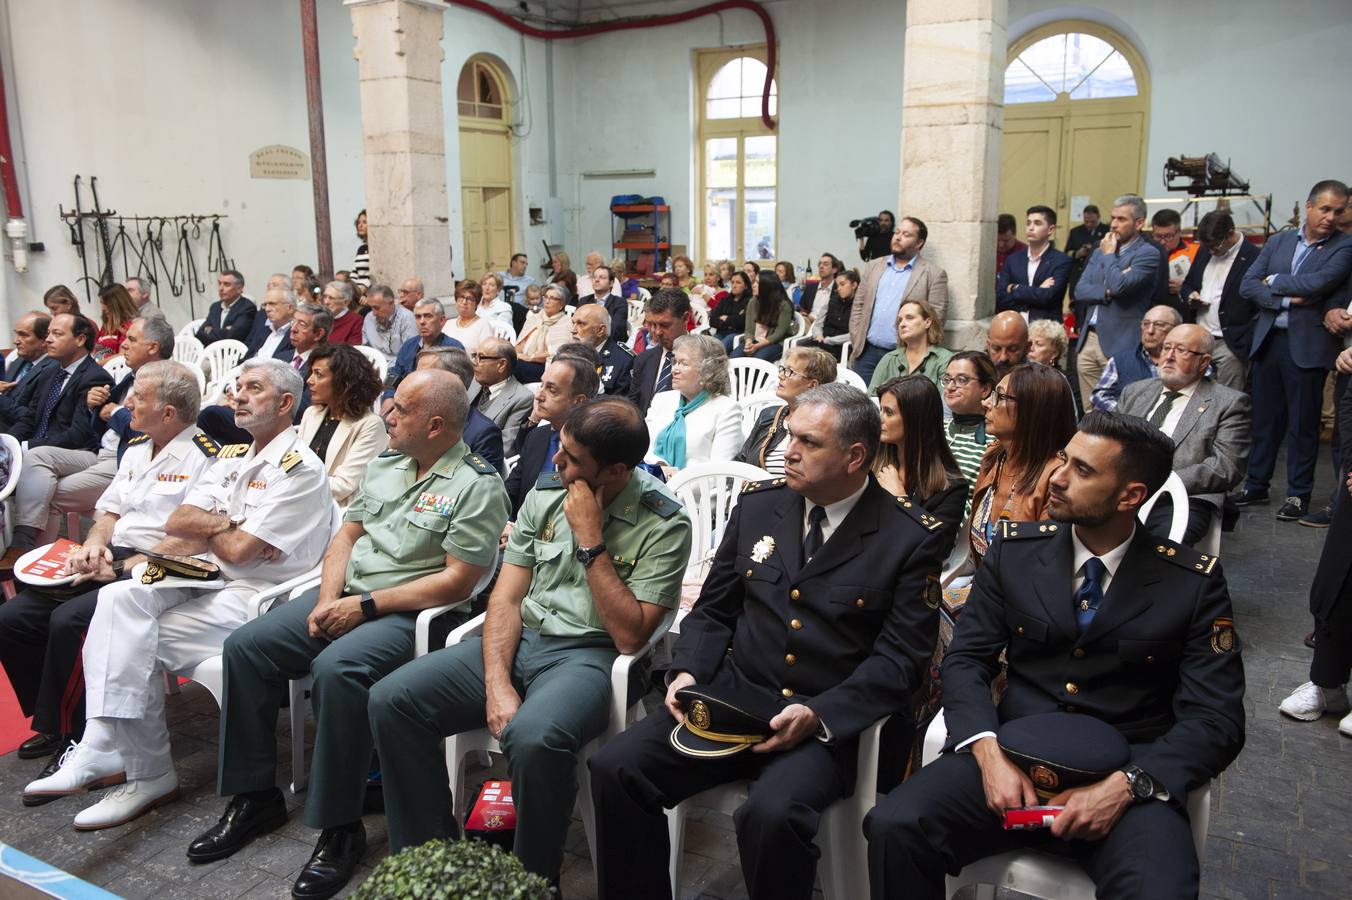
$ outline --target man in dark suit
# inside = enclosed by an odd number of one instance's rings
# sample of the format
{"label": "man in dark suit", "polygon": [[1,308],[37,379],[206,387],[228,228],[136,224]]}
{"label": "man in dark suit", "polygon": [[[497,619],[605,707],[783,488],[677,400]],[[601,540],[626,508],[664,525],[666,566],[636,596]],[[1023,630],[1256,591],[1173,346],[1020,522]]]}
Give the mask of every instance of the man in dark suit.
{"label": "man in dark suit", "polygon": [[[1244,674],[1228,591],[1216,560],[1153,536],[1135,523],[1138,509],[1164,482],[1171,468],[1172,443],[1156,429],[1133,417],[1093,410],[1085,417],[1050,482],[1051,523],[1005,522],[979,570],[941,669],[947,740],[944,754],[882,800],[865,819],[873,897],[944,898],[945,874],[994,853],[1048,845],[1079,860],[1097,885],[1138,897],[1195,897],[1200,873],[1185,805],[1190,792],[1218,776],[1240,751],[1244,736]],[[1002,830],[1000,818],[1006,810],[1041,803],[1031,778],[1006,755],[996,737],[1004,725],[1028,716],[1059,711],[1091,716],[1115,728],[1130,746],[1129,763],[1101,780],[1054,794],[1046,803],[1065,807],[1047,830]],[[1006,653],[1008,682],[998,706],[991,704],[992,681],[1001,671],[1001,652]]]}
{"label": "man in dark suit", "polygon": [[1027,246],[1011,252],[997,276],[996,311],[1013,310],[1027,315],[1029,320],[1048,319],[1058,321],[1062,320],[1064,300],[1072,261],[1070,257],[1054,248],[1056,213],[1050,207],[1038,205],[1027,209],[1025,233],[1028,242]]}
{"label": "man in dark suit", "polygon": [[1348,205],[1348,187],[1340,181],[1317,182],[1306,203],[1306,218],[1300,228],[1278,233],[1269,239],[1240,282],[1240,295],[1259,306],[1251,347],[1255,432],[1245,488],[1234,500],[1240,506],[1270,503],[1269,486],[1285,431],[1287,450],[1286,501],[1277,513],[1278,520],[1295,521],[1308,513],[1318,448],[1324,383],[1340,348],[1337,336],[1327,327],[1337,321],[1349,301],[1339,293],[1352,267],[1352,236],[1337,230],[1337,221]]}
{"label": "man in dark suit", "polygon": [[610,333],[622,342],[628,339],[628,302],[620,295],[612,294],[611,287],[613,279],[612,268],[599,263],[590,275],[594,293],[578,298],[576,305],[578,309],[591,304],[599,304],[606,310],[610,319]]}
{"label": "man in dark suit", "polygon": [[45,341],[48,356],[17,387],[0,398],[0,429],[22,441],[28,441],[29,448],[55,446],[70,449],[95,450],[97,441],[86,403],[90,388],[112,385],[111,375],[89,355],[94,345],[98,327],[86,317],[64,314],[51,319]]}
{"label": "man in dark suit", "polygon": [[[600,899],[669,897],[667,828],[663,808],[727,781],[751,779],[749,797],[734,818],[748,894],[754,898],[808,898],[812,894],[818,851],[814,845],[819,813],[848,792],[854,782],[859,734],[880,718],[908,710],[911,694],[923,681],[937,632],[938,578],[943,556],[941,523],[910,502],[890,495],[869,475],[881,425],[878,411],[862,393],[837,382],[804,392],[791,415],[784,478],[747,485],[735,507],[697,604],[683,622],[666,680],[666,705],[609,742],[591,761]],[[746,752],[692,760],[671,747],[672,728],[689,713],[675,693],[691,686],[750,694],[778,711],[768,724],[773,736]]]}
{"label": "man in dark suit", "polygon": [[547,366],[535,398],[531,419],[539,423],[533,429],[522,429],[520,443],[510,451],[519,457],[516,465],[508,476],[506,482],[513,520],[525,499],[540,475],[558,469],[553,461],[558,448],[559,430],[569,411],[591,399],[598,389],[598,380],[594,369],[577,357],[558,357]]}
{"label": "man in dark suit", "polygon": [[278,358],[288,361],[295,351],[290,339],[290,329],[297,304],[296,294],[288,287],[268,288],[262,302],[261,314],[255,317],[254,325],[246,341],[247,351],[243,359],[248,359],[258,356]]}
{"label": "man in dark suit", "polygon": [[[1172,329],[1163,340],[1159,356],[1158,376],[1127,385],[1116,410],[1145,419],[1174,441],[1173,468],[1182,481],[1189,497],[1188,523],[1181,542],[1192,547],[1206,532],[1214,518],[1221,514],[1225,494],[1241,484],[1251,444],[1252,406],[1249,396],[1204,377],[1212,361],[1211,351],[1217,340],[1197,324],[1183,324]],[[1162,497],[1152,510],[1145,526],[1156,534],[1168,535],[1171,509],[1167,497]]]}
{"label": "man in dark suit", "polygon": [[204,346],[223,339],[233,339],[245,343],[252,330],[257,313],[256,305],[248,298],[243,296],[244,278],[238,271],[226,270],[218,275],[218,301],[212,304],[205,320],[196,333],[196,337]]}
{"label": "man in dark suit", "polygon": [[812,313],[820,291],[823,298],[829,297],[834,289],[836,277],[845,270],[843,262],[832,253],[823,253],[819,259],[817,272],[818,276],[817,280],[805,286],[798,304],[798,308],[805,313]]}
{"label": "man in dark suit", "polygon": [[644,307],[644,324],[648,337],[648,349],[636,356],[633,362],[628,397],[645,416],[654,394],[671,388],[672,344],[676,338],[686,333],[685,323],[690,311],[689,299],[683,290],[676,288],[661,288],[652,294]]}
{"label": "man in dark suit", "polygon": [[1085,409],[1089,409],[1092,393],[1109,360],[1117,354],[1130,353],[1137,342],[1141,320],[1154,303],[1162,251],[1140,235],[1146,212],[1145,200],[1135,195],[1124,195],[1114,201],[1109,231],[1094,250],[1075,288],[1075,299],[1086,306],[1075,351],[1081,399]]}
{"label": "man in dark suit", "polygon": [[626,396],[629,391],[635,355],[627,346],[609,337],[610,319],[600,308],[581,307],[574,314],[572,320],[572,332],[574,341],[582,343],[594,349],[598,356],[600,368],[600,390],[607,395]]}
{"label": "man in dark suit", "polygon": [[1240,286],[1245,273],[1259,254],[1259,249],[1235,229],[1233,218],[1227,211],[1214,210],[1204,215],[1195,232],[1200,247],[1179,291],[1180,299],[1187,304],[1186,320],[1203,326],[1216,340],[1212,360],[1215,382],[1236,390],[1244,390],[1254,324],[1257,312],[1256,304],[1240,295]]}
{"label": "man in dark suit", "polygon": [[51,317],[45,313],[31,312],[22,316],[15,325],[14,359],[6,367],[3,379],[0,383],[0,393],[6,393],[31,373],[39,361],[45,356],[46,350],[45,341]]}

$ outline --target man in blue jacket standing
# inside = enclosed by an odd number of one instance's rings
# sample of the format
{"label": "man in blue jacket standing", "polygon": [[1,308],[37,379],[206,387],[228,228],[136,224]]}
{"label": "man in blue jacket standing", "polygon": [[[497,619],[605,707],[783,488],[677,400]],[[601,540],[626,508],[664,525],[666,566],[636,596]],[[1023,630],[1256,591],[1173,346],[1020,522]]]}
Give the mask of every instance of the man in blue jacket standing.
{"label": "man in blue jacket standing", "polygon": [[1054,247],[1056,212],[1049,207],[1040,205],[1027,209],[1025,234],[1028,245],[1011,253],[997,276],[996,311],[1012,310],[1020,312],[1029,320],[1048,319],[1060,321],[1072,263],[1071,258]]}

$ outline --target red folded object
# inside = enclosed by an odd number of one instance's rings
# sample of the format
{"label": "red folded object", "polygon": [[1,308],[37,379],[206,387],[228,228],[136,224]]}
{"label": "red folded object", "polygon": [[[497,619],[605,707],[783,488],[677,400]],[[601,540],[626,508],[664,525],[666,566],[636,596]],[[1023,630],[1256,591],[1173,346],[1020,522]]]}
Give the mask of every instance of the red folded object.
{"label": "red folded object", "polygon": [[466,837],[479,839],[499,846],[509,851],[513,846],[516,817],[516,811],[512,797],[510,781],[489,781],[484,783],[466,819],[465,828]]}
{"label": "red folded object", "polygon": [[21,570],[24,574],[46,578],[55,578],[63,575],[67,558],[76,550],[80,548],[80,544],[64,538],[60,538],[49,546],[47,550],[36,560],[28,564]]}
{"label": "red folded object", "polygon": [[1005,809],[1003,824],[1004,830],[1022,830],[1050,828],[1055,818],[1065,808],[1061,806],[1035,806],[1021,808]]}

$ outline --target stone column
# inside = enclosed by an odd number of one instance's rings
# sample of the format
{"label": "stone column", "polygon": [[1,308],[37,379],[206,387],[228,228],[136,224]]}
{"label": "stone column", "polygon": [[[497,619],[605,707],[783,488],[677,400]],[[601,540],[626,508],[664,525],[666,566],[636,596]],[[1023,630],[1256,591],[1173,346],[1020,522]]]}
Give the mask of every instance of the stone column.
{"label": "stone column", "polygon": [[359,64],[366,204],[371,281],[394,285],[413,275],[424,280],[426,297],[444,296],[453,293],[448,212],[441,71],[444,57],[442,45],[445,4],[431,0],[345,0],[351,12],[355,42],[354,55]]}
{"label": "stone column", "polygon": [[946,345],[953,348],[984,347],[984,330],[994,305],[994,265],[1003,106],[1003,76],[1006,63],[1008,0],[908,0],[904,58],[901,154],[902,164],[899,215],[914,215],[925,222],[930,236],[921,254],[948,271],[950,296],[945,318]]}

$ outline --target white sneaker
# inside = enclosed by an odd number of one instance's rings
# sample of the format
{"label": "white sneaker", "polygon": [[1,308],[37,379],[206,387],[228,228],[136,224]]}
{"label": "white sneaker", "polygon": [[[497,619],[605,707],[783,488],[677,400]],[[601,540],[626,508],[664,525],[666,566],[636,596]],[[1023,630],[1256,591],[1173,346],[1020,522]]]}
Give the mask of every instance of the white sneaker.
{"label": "white sneaker", "polygon": [[1352,737],[1352,712],[1351,712],[1339,721],[1338,731],[1345,736]]}
{"label": "white sneaker", "polygon": [[74,819],[75,830],[87,831],[103,829],[122,825],[155,808],[174,801],[179,797],[179,786],[175,771],[171,768],[167,773],[156,778],[131,780],[115,788],[96,804],[80,812]]}
{"label": "white sneaker", "polygon": [[28,784],[23,793],[25,805],[35,805],[54,798],[119,784],[125,781],[124,765],[119,753],[115,751],[98,751],[82,743],[73,743],[61,756],[58,770],[48,777],[36,780]]}
{"label": "white sneaker", "polygon": [[1346,685],[1336,688],[1325,688],[1306,682],[1293,691],[1279,706],[1279,711],[1289,717],[1302,721],[1315,721],[1325,714],[1342,715],[1348,713],[1352,706],[1348,699]]}

